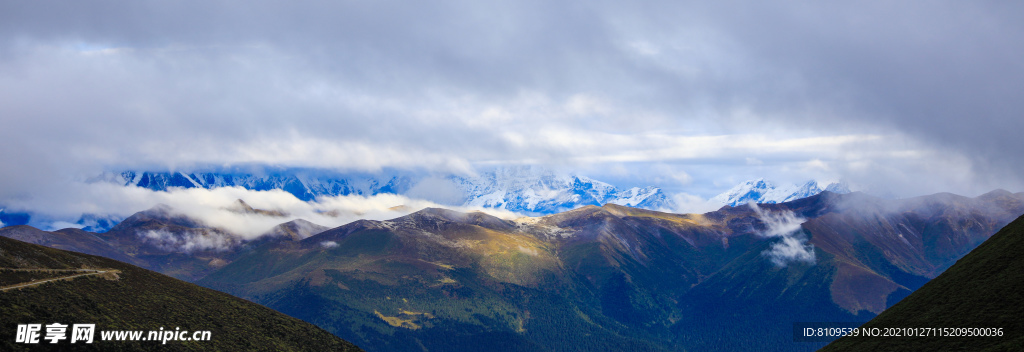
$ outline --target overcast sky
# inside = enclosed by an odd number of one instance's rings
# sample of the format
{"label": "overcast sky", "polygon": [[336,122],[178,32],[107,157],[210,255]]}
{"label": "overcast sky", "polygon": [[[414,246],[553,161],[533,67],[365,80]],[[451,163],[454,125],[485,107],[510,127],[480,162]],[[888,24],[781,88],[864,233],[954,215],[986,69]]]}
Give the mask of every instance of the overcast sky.
{"label": "overcast sky", "polygon": [[371,172],[385,168],[468,174],[494,165],[539,165],[571,171],[621,185],[655,185],[707,198],[747,179],[763,177],[780,182],[845,179],[857,188],[910,196],[946,191],[973,196],[995,188],[1024,192],[1024,98],[1024,4],[1010,1],[860,1],[856,2],[616,1],[200,1],[2,1],[0,10],[0,200],[40,197],[41,189],[109,170],[140,169],[186,170],[193,167],[255,164]]}

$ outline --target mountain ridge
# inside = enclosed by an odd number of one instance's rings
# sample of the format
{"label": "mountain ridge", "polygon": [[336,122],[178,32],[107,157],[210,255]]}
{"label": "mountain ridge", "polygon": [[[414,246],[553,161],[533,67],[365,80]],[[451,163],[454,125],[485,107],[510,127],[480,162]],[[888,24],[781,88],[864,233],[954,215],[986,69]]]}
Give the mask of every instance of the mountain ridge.
{"label": "mountain ridge", "polygon": [[[940,332],[926,331],[928,337],[842,337],[819,351],[933,351],[948,350],[1001,351],[1018,350],[1024,347],[1024,326],[1020,318],[1024,312],[1024,288],[1024,256],[1019,252],[1024,244],[1024,216],[1021,216],[959,260],[953,266],[894,306],[860,327],[864,329],[905,328],[939,328]],[[968,337],[958,328],[981,329],[984,334],[979,337]]]}
{"label": "mountain ridge", "polygon": [[[168,349],[189,351],[211,350],[265,349],[295,351],[315,349],[322,350],[359,351],[358,347],[338,338],[315,326],[248,301],[107,258],[60,250],[6,238],[0,238],[0,276],[5,282],[27,278],[25,270],[78,270],[82,268],[107,272],[102,274],[79,277],[8,290],[0,293],[0,317],[7,327],[0,332],[0,349],[9,351],[47,349],[72,350],[117,350],[138,351]],[[71,344],[66,340],[54,345],[43,342],[37,346],[15,343],[15,324],[55,324],[95,324],[95,340],[90,344]],[[192,331],[211,331],[210,339],[206,341],[168,341],[165,346],[159,341],[102,341],[99,331],[155,331],[164,327]]]}

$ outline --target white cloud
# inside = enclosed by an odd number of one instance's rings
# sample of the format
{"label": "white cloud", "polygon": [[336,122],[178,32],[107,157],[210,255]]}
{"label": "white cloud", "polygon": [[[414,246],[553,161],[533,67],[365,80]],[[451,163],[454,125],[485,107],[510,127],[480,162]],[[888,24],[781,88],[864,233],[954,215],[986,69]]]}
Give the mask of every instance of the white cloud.
{"label": "white cloud", "polygon": [[669,211],[679,213],[692,213],[701,214],[717,210],[723,206],[719,203],[713,202],[708,199],[682,192],[678,193],[672,194],[670,198],[676,208]]}
{"label": "white cloud", "polygon": [[755,202],[747,203],[755,212],[760,220],[766,225],[766,229],[757,233],[761,236],[767,238],[776,239],[769,249],[761,253],[778,267],[784,267],[791,263],[801,262],[811,264],[816,263],[816,258],[813,245],[807,243],[807,238],[801,230],[801,224],[807,220],[797,216],[789,210],[773,213],[763,210]]}
{"label": "white cloud", "polygon": [[405,194],[408,197],[427,200],[441,204],[461,204],[465,202],[467,195],[448,179],[439,177],[427,177],[411,187]]}
{"label": "white cloud", "polygon": [[785,267],[790,263],[801,262],[810,264],[814,264],[816,261],[813,245],[807,244],[805,238],[790,236],[783,236],[780,241],[774,244],[762,254],[770,259],[772,263],[779,267]]}
{"label": "white cloud", "polygon": [[[360,219],[383,220],[395,218],[429,207],[443,207],[459,211],[483,211],[503,218],[512,219],[521,215],[509,211],[481,208],[442,206],[433,202],[391,194],[368,196],[355,195],[319,198],[311,202],[305,202],[282,190],[254,191],[238,187],[226,187],[211,189],[196,188],[186,189],[174,188],[168,191],[154,191],[137,187],[127,187],[106,183],[75,183],[70,187],[60,188],[60,195],[44,194],[34,197],[11,201],[8,208],[44,214],[67,227],[81,227],[70,223],[84,213],[117,215],[125,217],[160,204],[168,205],[177,213],[199,220],[208,226],[225,230],[244,239],[254,239],[279,224],[296,219],[303,219],[316,224],[333,228]],[[253,208],[279,211],[287,215],[283,217],[241,213],[233,210],[240,198]],[[199,243],[196,248],[211,248],[220,246],[221,242]],[[167,239],[156,234],[153,239]]]}
{"label": "white cloud", "polygon": [[220,251],[228,250],[236,247],[242,243],[241,238],[228,234],[217,231],[203,229],[195,231],[186,231],[178,233],[168,232],[170,231],[160,230],[149,230],[136,233],[140,241],[146,242],[163,250],[171,252],[190,253],[209,250]]}
{"label": "white cloud", "polygon": [[[68,228],[82,228],[86,226],[84,225],[78,224],[66,221],[56,221],[49,224],[49,226],[42,229],[48,231],[53,231]],[[0,224],[0,227],[2,227],[2,224]]]}
{"label": "white cloud", "polygon": [[749,202],[748,206],[754,210],[760,220],[766,225],[767,229],[757,233],[763,237],[767,237],[771,238],[788,236],[800,230],[802,223],[807,220],[797,216],[791,211],[787,210],[779,212],[771,213],[760,208],[757,203]]}

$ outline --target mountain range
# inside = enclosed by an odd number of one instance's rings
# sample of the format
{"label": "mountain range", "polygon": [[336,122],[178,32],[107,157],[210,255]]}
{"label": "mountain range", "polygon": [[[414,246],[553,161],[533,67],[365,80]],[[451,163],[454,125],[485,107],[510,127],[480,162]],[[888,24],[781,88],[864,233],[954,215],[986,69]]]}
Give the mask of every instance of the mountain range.
{"label": "mountain range", "polygon": [[[47,233],[26,226],[0,229],[1,235],[119,259],[248,299],[317,325],[368,350],[468,350],[490,345],[497,349],[566,351],[602,349],[661,350],[814,350],[825,343],[797,343],[792,340],[792,321],[868,321],[937,275],[1024,211],[1024,194],[996,191],[974,198],[943,194],[901,200],[881,199],[861,193],[839,194],[827,192],[785,203],[727,207],[706,214],[673,214],[611,204],[583,207],[551,215],[507,220],[477,212],[467,213],[431,208],[387,221],[362,220],[327,230],[296,220],[254,240],[245,240],[159,207],[135,214],[102,235],[73,229]],[[221,247],[189,250],[189,240],[221,243]]]}
{"label": "mountain range", "polygon": [[[160,191],[166,191],[173,188],[199,188],[240,187],[255,191],[283,190],[304,201],[311,201],[319,197],[354,195],[368,196],[387,193],[407,195],[414,198],[426,198],[444,205],[501,209],[528,215],[549,215],[588,205],[616,204],[651,210],[670,211],[676,207],[670,196],[657,186],[620,188],[604,182],[580,175],[557,173],[537,167],[503,167],[471,176],[450,175],[442,177],[428,177],[411,174],[373,175],[348,175],[309,171],[297,171],[263,174],[212,172],[166,172],[126,171],[119,173],[106,173],[88,182],[105,182]],[[744,182],[710,199],[710,204],[739,206],[751,201],[764,204],[774,204],[813,196],[825,190],[835,193],[850,193],[846,183],[832,183],[822,188],[813,180],[800,185],[777,186],[763,178]],[[113,226],[119,219],[87,213],[76,222],[88,230],[102,231]]]}
{"label": "mountain range", "polygon": [[108,182],[128,186],[134,186],[157,191],[166,191],[172,188],[203,188],[210,189],[222,187],[240,187],[254,191],[283,190],[304,201],[311,201],[322,196],[357,195],[371,195],[383,193],[402,194],[412,186],[412,181],[406,176],[387,176],[381,177],[362,175],[340,175],[322,176],[317,173],[293,172],[262,174],[210,172],[167,172],[125,171],[118,173],[106,173],[89,180],[89,182]]}
{"label": "mountain range", "polygon": [[349,195],[406,194],[419,191],[415,188],[427,179],[434,185],[441,181],[443,188],[451,188],[454,194],[442,196],[440,201],[447,204],[501,209],[528,214],[551,214],[587,205],[617,204],[654,209],[667,209],[670,205],[669,199],[660,188],[650,186],[619,189],[609,184],[583,176],[556,173],[535,167],[505,167],[472,176],[449,175],[442,177],[425,177],[409,174],[387,175],[352,175],[294,172],[258,175],[245,173],[187,172],[143,172],[131,171],[103,174],[89,182],[107,182],[165,192],[173,187],[186,188],[212,188],[236,186],[257,191],[277,189],[286,191],[301,200],[310,201],[317,198]]}

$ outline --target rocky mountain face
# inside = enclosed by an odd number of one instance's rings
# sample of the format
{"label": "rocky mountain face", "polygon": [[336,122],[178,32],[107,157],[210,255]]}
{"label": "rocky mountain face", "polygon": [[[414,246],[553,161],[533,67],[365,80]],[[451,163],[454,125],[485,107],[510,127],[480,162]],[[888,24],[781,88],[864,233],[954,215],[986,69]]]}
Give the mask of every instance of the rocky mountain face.
{"label": "rocky mountain face", "polygon": [[[260,303],[317,325],[368,350],[474,350],[486,345],[513,350],[579,350],[610,349],[649,350],[812,350],[825,344],[792,342],[793,321],[867,321],[951,266],[954,262],[1024,211],[1024,194],[996,191],[974,198],[944,194],[901,200],[886,200],[858,193],[840,194],[829,192],[781,204],[729,207],[705,214],[673,214],[611,204],[588,206],[547,216],[505,220],[481,213],[463,213],[442,209],[427,209],[387,221],[363,220],[325,231],[296,220],[255,241],[224,242],[229,250],[184,252],[167,244],[182,236],[224,237],[218,232],[159,208],[131,216],[106,234],[67,232],[64,236],[35,236],[69,248],[76,244],[137,260],[140,264]],[[16,234],[5,227],[0,235]]]}

